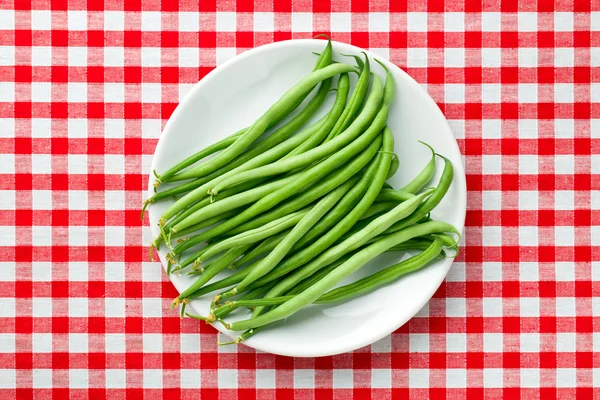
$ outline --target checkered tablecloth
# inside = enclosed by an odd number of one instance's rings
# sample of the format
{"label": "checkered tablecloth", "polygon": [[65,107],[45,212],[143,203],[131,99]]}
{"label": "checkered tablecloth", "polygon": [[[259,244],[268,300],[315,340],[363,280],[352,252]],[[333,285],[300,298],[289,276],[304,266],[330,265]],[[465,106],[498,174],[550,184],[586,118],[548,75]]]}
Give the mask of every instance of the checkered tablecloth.
{"label": "checkered tablecloth", "polygon": [[[600,8],[597,0],[349,1],[323,1],[120,0],[1,0],[0,15],[0,399],[193,398],[265,399],[276,398],[453,398],[600,398],[600,327]],[[167,307],[176,293],[158,263],[147,261],[150,228],[138,218],[154,149],[166,120],[189,89],[216,65],[252,47],[280,40],[311,37],[319,32],[368,49],[400,66],[425,87],[447,116],[464,156],[468,186],[467,224],[461,254],[438,293],[415,318],[387,338],[353,353],[317,359],[295,359],[258,353],[244,346],[217,348],[215,329],[191,319],[182,320]]]}

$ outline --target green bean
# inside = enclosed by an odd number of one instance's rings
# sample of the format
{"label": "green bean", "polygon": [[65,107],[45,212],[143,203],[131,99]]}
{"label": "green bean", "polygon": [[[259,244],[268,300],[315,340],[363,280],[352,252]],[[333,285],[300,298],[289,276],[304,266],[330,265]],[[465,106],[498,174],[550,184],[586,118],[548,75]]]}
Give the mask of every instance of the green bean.
{"label": "green bean", "polygon": [[389,106],[393,102],[395,95],[395,81],[391,73],[385,64],[376,58],[375,61],[383,67],[386,72],[386,84],[384,90],[383,102]]}
{"label": "green bean", "polygon": [[288,301],[262,315],[258,315],[249,319],[235,322],[229,325],[230,330],[244,330],[259,327],[288,317],[296,312],[303,307],[313,302],[323,294],[329,290],[346,277],[380,254],[397,244],[415,237],[430,233],[439,232],[456,232],[455,228],[448,224],[440,222],[430,222],[423,224],[409,227],[380,240],[363,249],[354,255],[348,260],[312,286]]}
{"label": "green bean", "polygon": [[288,229],[278,234],[265,239],[259,244],[251,251],[243,255],[235,264],[240,265],[253,261],[262,255],[269,252],[275,248],[285,237],[292,229]]}
{"label": "green bean", "polygon": [[390,179],[397,171],[399,168],[399,159],[397,155],[395,155],[392,160],[391,166],[387,176],[386,179]]}
{"label": "green bean", "polygon": [[427,183],[433,176],[435,172],[435,152],[433,148],[424,142],[419,142],[431,149],[432,155],[431,159],[429,162],[419,174],[410,182],[399,190],[406,192],[411,193],[416,193],[424,187]]}
{"label": "green bean", "polygon": [[[303,237],[309,229],[311,229],[354,185],[353,181],[348,181],[340,186],[321,199],[302,219],[276,248],[266,256],[258,266],[252,270],[248,276],[232,290],[242,292],[251,284],[274,268],[289,252],[295,243]],[[371,147],[375,148],[374,155],[376,150],[380,148],[381,138],[378,143],[377,139]]]}
{"label": "green bean", "polygon": [[377,197],[376,201],[381,202],[387,201],[391,201],[400,202],[408,200],[414,196],[412,193],[404,192],[399,190],[389,189],[383,189]]}
{"label": "green bean", "polygon": [[[307,165],[333,154],[349,144],[356,139],[375,118],[380,117],[380,114],[385,114],[384,123],[387,118],[387,106],[382,107],[380,113],[377,112],[382,94],[381,81],[376,76],[373,83],[371,92],[366,102],[365,107],[348,128],[338,136],[330,141],[304,153],[250,170],[235,175],[221,181],[210,190],[211,195],[217,195],[221,190],[247,180],[255,179],[260,177],[276,175],[282,173]],[[382,130],[383,126],[378,129]]]}
{"label": "green bean", "polygon": [[225,250],[242,245],[247,244],[255,243],[285,230],[296,225],[308,214],[313,211],[305,209],[295,212],[286,216],[282,217],[263,226],[234,236],[216,243],[211,249],[202,255],[201,262]]}
{"label": "green bean", "polygon": [[[361,151],[368,146],[381,130],[387,117],[387,107],[384,105],[370,127],[358,138],[342,150],[337,152],[318,164],[305,171],[291,177],[295,181],[287,185],[264,197],[237,216],[218,226],[215,234],[221,234],[259,214],[272,208],[287,198],[317,181],[354,155]],[[177,231],[193,225],[202,219],[202,209],[171,229]],[[230,198],[221,202],[227,202]]]}
{"label": "green bean", "polygon": [[378,214],[384,213],[392,209],[399,204],[396,202],[376,202],[361,216],[359,220],[367,219],[368,218],[375,215],[380,215]]}
{"label": "green bean", "polygon": [[172,309],[188,296],[196,291],[204,285],[221,271],[226,268],[240,256],[249,249],[251,248],[251,245],[246,245],[231,249],[208,268],[206,268],[203,274],[199,276],[197,280],[177,297],[173,301],[170,308]]}

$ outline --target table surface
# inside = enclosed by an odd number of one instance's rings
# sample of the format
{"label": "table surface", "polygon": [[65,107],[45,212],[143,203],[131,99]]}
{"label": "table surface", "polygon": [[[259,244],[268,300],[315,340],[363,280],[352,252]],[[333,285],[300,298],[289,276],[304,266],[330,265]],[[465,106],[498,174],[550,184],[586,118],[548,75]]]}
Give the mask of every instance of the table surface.
{"label": "table surface", "polygon": [[[363,397],[476,398],[590,398],[600,391],[600,325],[600,47],[600,3],[587,0],[525,1],[478,0],[474,1],[334,1],[332,6],[316,1],[191,1],[5,1],[0,3],[0,369],[0,398],[173,398],[275,398],[336,398]],[[353,353],[317,359],[295,359],[258,353],[244,346],[217,348],[215,329],[169,311],[170,300],[177,294],[157,263],[146,260],[150,228],[138,218],[154,147],[172,110],[194,84],[218,64],[250,48],[275,41],[308,37],[325,32],[337,40],[367,48],[399,65],[424,86],[445,113],[464,155],[468,186],[468,210],[462,250],[444,284],[419,314],[389,337]]]}

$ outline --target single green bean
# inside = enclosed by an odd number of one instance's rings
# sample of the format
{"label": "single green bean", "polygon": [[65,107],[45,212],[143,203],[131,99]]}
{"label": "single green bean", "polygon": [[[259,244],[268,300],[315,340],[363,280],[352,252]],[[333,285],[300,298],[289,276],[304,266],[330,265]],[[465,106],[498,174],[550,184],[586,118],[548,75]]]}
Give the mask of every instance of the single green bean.
{"label": "single green bean", "polygon": [[359,220],[363,220],[372,216],[387,212],[399,204],[396,202],[375,202],[360,218]]}
{"label": "single green bean", "polygon": [[420,190],[430,181],[433,176],[435,172],[435,152],[433,148],[424,142],[419,142],[431,149],[432,156],[429,162],[419,174],[410,182],[399,190],[406,192],[411,193],[416,193]]}
{"label": "single green bean", "polygon": [[414,194],[397,190],[391,189],[383,189],[377,197],[376,201],[379,202],[391,201],[400,202],[408,200],[414,196]]}

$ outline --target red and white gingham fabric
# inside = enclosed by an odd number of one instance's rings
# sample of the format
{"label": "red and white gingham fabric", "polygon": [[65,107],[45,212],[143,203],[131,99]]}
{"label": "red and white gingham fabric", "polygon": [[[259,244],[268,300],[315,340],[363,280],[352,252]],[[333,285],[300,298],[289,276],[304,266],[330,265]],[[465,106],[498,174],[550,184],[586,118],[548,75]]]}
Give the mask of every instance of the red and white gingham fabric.
{"label": "red and white gingham fabric", "polygon": [[[0,8],[0,398],[198,398],[261,399],[298,397],[302,399],[401,398],[600,398],[600,328],[600,43],[600,3],[594,0],[344,1],[322,1],[120,0],[2,0]],[[295,359],[258,353],[244,346],[217,348],[214,328],[190,319],[182,320],[167,307],[176,293],[157,263],[146,260],[151,230],[138,217],[153,151],[166,120],[189,89],[216,65],[252,47],[279,40],[308,37],[327,32],[335,39],[367,48],[401,66],[427,89],[447,116],[464,155],[468,185],[467,225],[460,256],[437,294],[418,315],[392,335],[354,353],[316,359]]]}

